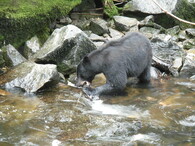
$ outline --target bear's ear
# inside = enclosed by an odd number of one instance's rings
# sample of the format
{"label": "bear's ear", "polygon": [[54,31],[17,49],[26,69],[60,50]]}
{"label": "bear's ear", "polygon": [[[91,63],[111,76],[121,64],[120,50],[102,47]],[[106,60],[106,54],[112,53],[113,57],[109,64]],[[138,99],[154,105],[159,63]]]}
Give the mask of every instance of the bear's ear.
{"label": "bear's ear", "polygon": [[87,56],[86,55],[83,59],[83,63],[90,63],[89,57]]}

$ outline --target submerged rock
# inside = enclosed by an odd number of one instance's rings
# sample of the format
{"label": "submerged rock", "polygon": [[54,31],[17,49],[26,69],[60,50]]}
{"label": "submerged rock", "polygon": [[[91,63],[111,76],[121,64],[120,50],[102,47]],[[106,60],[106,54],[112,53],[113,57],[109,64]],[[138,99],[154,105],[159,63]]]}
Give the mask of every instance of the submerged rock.
{"label": "submerged rock", "polygon": [[97,48],[96,47],[93,43],[87,36],[84,32],[77,27],[73,25],[68,25],[58,29],[56,29],[44,44],[40,51],[37,52],[33,57],[36,61],[38,63],[53,63],[57,64],[59,69],[63,74],[67,74],[71,73],[75,70],[76,66],[84,56],[93,50]]}
{"label": "submerged rock", "polygon": [[7,89],[14,88],[19,88],[23,89],[28,93],[32,93],[37,92],[37,91],[45,86],[52,86],[58,83],[60,79],[60,78],[59,74],[57,70],[57,66],[52,64],[45,64],[47,65],[38,64],[31,62],[25,62],[14,68],[14,69],[0,77],[1,81],[0,84],[4,84]]}

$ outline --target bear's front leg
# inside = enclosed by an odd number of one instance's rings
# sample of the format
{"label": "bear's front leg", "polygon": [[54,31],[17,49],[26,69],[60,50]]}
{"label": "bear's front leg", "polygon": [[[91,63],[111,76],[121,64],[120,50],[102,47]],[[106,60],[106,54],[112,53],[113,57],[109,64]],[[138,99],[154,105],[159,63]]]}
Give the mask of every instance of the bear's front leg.
{"label": "bear's front leg", "polygon": [[109,84],[104,84],[104,85],[94,88],[89,87],[85,87],[83,88],[83,92],[87,94],[90,98],[96,98],[103,94],[106,94],[111,92],[115,89]]}
{"label": "bear's front leg", "polygon": [[83,87],[83,92],[89,96],[91,96],[95,95],[95,89],[90,87]]}

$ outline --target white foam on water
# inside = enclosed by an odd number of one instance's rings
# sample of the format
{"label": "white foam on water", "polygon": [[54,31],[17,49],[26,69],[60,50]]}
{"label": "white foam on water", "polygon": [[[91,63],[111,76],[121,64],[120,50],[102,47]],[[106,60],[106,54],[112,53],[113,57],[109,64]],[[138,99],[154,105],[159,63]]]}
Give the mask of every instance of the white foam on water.
{"label": "white foam on water", "polygon": [[195,115],[191,115],[193,116],[190,116],[184,119],[185,120],[180,120],[179,123],[184,126],[191,127],[195,127]]}
{"label": "white foam on water", "polygon": [[115,115],[131,117],[139,118],[142,117],[146,117],[150,115],[149,112],[150,111],[143,111],[138,108],[137,107],[132,105],[128,106],[120,105],[106,104],[102,102],[104,101],[100,100],[93,100],[91,106],[92,110],[98,112],[102,114],[111,115]]}

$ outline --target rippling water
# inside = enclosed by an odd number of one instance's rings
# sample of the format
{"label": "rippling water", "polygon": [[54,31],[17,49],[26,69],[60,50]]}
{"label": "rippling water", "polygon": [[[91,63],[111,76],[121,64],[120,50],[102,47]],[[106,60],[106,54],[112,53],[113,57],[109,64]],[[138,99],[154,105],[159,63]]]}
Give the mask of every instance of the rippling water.
{"label": "rippling water", "polygon": [[[152,81],[151,85],[147,86],[143,86],[132,83],[126,89],[127,94],[123,96],[107,97],[102,97],[98,100],[89,100],[79,89],[62,84],[60,84],[55,88],[40,92],[36,95],[26,95],[20,92],[11,91],[11,95],[6,95],[0,96],[0,145],[28,145],[32,146],[43,145],[59,146],[64,145],[82,145],[86,146],[91,145],[122,145],[122,146],[137,145],[195,145],[195,81],[184,79],[160,79]],[[95,86],[101,84],[100,79],[98,79],[94,82]]]}

